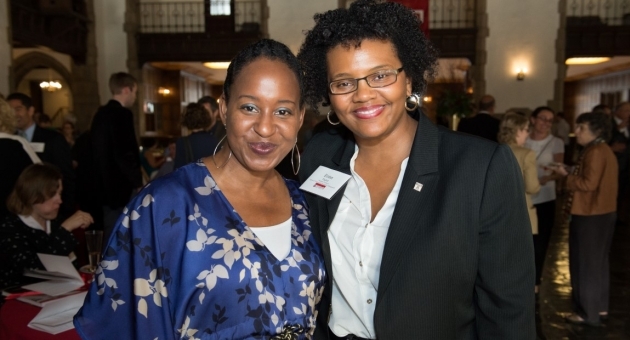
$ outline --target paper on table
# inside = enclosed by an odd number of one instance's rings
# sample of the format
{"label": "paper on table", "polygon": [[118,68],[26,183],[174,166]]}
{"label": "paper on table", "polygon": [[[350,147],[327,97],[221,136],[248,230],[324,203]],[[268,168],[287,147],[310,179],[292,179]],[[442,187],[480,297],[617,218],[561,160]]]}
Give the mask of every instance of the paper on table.
{"label": "paper on table", "polygon": [[82,278],[67,256],[61,256],[37,253],[38,257],[46,269],[46,271],[36,270],[28,271],[23,274],[26,276],[48,279],[50,280],[23,286],[23,288],[43,293],[47,295],[56,296],[67,293],[84,285]]}
{"label": "paper on table", "polygon": [[88,292],[83,292],[78,294],[68,296],[51,302],[45,305],[42,309],[28,325],[28,327],[48,333],[53,334],[57,334],[74,328],[72,321],[74,316],[82,306]]}

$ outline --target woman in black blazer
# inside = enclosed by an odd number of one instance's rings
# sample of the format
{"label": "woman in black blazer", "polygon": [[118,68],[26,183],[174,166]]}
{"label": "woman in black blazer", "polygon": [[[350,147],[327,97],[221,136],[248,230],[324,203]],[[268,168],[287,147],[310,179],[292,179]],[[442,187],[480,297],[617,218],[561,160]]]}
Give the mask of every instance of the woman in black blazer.
{"label": "woman in black blazer", "polygon": [[[328,188],[324,182],[343,173],[350,177],[329,200],[312,193],[306,193],[314,233],[322,245],[330,279],[320,306],[315,339],[512,339],[534,339],[534,261],[530,227],[520,169],[509,147],[436,127],[418,108],[420,95],[426,88],[426,77],[433,74],[437,54],[419,29],[420,23],[411,11],[399,4],[372,0],[358,0],[348,9],[338,9],[315,15],[316,25],[308,34],[298,56],[304,65],[306,100],[314,107],[321,103],[331,106],[327,121],[336,126],[313,137],[302,158],[301,180],[321,191]],[[309,178],[319,166],[325,167],[328,178]]]}

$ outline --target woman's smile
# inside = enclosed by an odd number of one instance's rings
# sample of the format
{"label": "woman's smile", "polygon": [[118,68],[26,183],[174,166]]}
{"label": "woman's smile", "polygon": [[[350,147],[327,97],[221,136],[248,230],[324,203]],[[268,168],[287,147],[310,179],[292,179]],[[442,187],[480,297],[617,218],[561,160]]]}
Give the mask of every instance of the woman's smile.
{"label": "woman's smile", "polygon": [[271,153],[276,149],[277,145],[272,143],[266,142],[250,142],[248,144],[251,150],[255,153],[261,155],[266,155]]}
{"label": "woman's smile", "polygon": [[374,118],[378,116],[382,113],[384,109],[384,105],[370,105],[372,106],[368,106],[362,107],[353,111],[354,114],[357,118],[362,119],[369,119]]}

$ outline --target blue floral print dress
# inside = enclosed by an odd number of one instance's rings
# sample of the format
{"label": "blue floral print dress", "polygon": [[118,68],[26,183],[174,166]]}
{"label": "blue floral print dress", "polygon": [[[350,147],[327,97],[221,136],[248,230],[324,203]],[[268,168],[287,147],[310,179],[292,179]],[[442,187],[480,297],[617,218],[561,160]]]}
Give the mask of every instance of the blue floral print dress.
{"label": "blue floral print dress", "polygon": [[276,259],[239,216],[222,193],[203,163],[197,162],[150,183],[128,204],[114,229],[83,306],[74,319],[76,330],[83,339],[159,339],[310,339],[314,331],[318,303],[322,295],[326,277],[321,251],[311,233],[305,201],[295,181],[285,180],[292,200],[292,220],[291,251],[285,259]]}

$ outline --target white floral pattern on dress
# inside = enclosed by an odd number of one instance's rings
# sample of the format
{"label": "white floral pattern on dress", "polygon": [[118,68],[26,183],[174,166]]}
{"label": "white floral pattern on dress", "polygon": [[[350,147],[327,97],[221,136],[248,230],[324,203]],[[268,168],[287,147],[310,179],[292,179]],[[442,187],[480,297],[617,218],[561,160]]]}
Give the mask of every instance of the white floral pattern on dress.
{"label": "white floral pattern on dress", "polygon": [[[290,327],[299,326],[306,331],[297,338],[310,340],[314,330],[317,313],[316,307],[322,295],[326,278],[321,250],[312,237],[305,200],[294,181],[286,181],[292,200],[292,212],[291,251],[285,259],[276,259],[243,221],[227,200],[205,167],[198,163],[186,166],[171,174],[155,181],[130,202],[120,219],[109,242],[84,306],[75,318],[75,326],[80,334],[108,334],[109,338],[160,339],[266,339]],[[108,326],[91,321],[109,319]]]}

